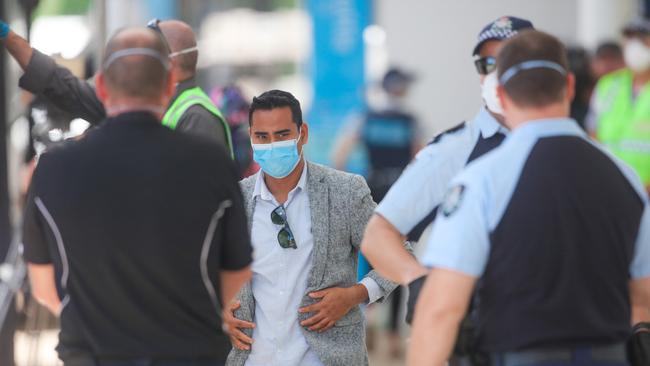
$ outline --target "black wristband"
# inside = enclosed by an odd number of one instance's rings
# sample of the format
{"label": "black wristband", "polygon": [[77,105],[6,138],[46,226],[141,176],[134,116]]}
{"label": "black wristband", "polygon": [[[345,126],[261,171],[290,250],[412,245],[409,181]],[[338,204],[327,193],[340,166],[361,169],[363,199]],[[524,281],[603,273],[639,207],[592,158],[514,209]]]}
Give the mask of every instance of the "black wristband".
{"label": "black wristband", "polygon": [[414,280],[408,284],[408,290],[407,310],[405,319],[406,323],[410,325],[412,321],[414,314],[416,304],[422,287],[425,281],[427,276],[424,275]]}

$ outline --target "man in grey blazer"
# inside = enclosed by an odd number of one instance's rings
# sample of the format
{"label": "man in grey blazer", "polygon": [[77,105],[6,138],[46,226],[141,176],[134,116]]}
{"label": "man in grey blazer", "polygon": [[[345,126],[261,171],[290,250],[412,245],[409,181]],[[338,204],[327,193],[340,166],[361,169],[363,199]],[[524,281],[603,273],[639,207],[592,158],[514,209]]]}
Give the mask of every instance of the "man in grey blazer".
{"label": "man in grey blazer", "polygon": [[365,324],[359,305],[384,299],[397,285],[371,271],[362,281],[357,282],[358,251],[366,225],[376,207],[364,178],[305,161],[302,155],[303,149],[308,140],[308,126],[303,121],[299,102],[289,93],[273,89],[253,99],[249,119],[254,158],[262,168],[259,173],[242,181],[241,186],[254,249],[253,278],[238,294],[238,301],[224,310],[224,321],[234,346],[226,365],[260,366],[265,365],[364,365],[368,363],[365,341]]}

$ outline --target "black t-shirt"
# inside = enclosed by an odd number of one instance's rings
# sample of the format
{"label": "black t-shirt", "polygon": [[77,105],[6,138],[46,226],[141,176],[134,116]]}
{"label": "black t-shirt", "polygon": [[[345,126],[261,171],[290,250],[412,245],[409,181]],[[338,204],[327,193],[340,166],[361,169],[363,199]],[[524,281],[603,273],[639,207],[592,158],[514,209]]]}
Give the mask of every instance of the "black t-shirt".
{"label": "black t-shirt", "polygon": [[365,122],[362,133],[363,139],[368,151],[371,169],[376,170],[395,168],[401,169],[405,167],[411,159],[412,149],[415,133],[416,122],[412,115],[393,109],[381,111],[369,111],[366,116]]}
{"label": "black t-shirt", "polygon": [[42,155],[34,175],[25,213],[24,231],[25,259],[34,264],[54,264],[57,286],[63,306],[59,350],[62,358],[81,352],[98,358],[224,359],[231,347],[221,328],[219,270],[240,270],[251,263],[251,247],[241,195],[234,166],[222,147],[205,139],[171,131],[146,112],[134,112],[110,118],[78,141],[66,144]]}

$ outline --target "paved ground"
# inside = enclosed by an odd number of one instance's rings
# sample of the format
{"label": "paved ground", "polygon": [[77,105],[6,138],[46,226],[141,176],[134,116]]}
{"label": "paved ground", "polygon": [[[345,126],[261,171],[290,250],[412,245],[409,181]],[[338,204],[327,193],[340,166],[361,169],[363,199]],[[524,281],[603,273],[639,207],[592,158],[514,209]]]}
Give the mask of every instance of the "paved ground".
{"label": "paved ground", "polygon": [[405,366],[405,361],[404,352],[402,352],[402,356],[398,358],[391,357],[387,334],[382,332],[376,335],[376,343],[374,347],[370,350],[369,358],[369,362],[370,366]]}
{"label": "paved ground", "polygon": [[[18,333],[16,337],[16,366],[60,366],[63,364],[58,361],[54,348],[57,342],[57,331],[48,331],[39,333],[29,334],[22,332]],[[403,360],[396,360],[390,357],[387,336],[383,333],[376,336],[376,344],[370,354],[370,366],[402,366],[405,364]]]}
{"label": "paved ground", "polygon": [[15,352],[16,366],[59,366],[63,364],[59,361],[55,349],[58,339],[58,331],[52,330],[50,331],[36,332],[32,333],[18,332],[15,338]]}

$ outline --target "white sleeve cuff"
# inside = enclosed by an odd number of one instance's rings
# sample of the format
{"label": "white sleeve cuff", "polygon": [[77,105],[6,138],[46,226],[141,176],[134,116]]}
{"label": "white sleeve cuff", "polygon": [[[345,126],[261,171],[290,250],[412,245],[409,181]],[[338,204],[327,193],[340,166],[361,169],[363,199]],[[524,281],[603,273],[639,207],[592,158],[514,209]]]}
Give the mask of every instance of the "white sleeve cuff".
{"label": "white sleeve cuff", "polygon": [[368,304],[371,304],[379,300],[383,296],[383,292],[379,285],[377,284],[375,280],[369,277],[364,277],[359,283],[366,287],[368,294]]}

